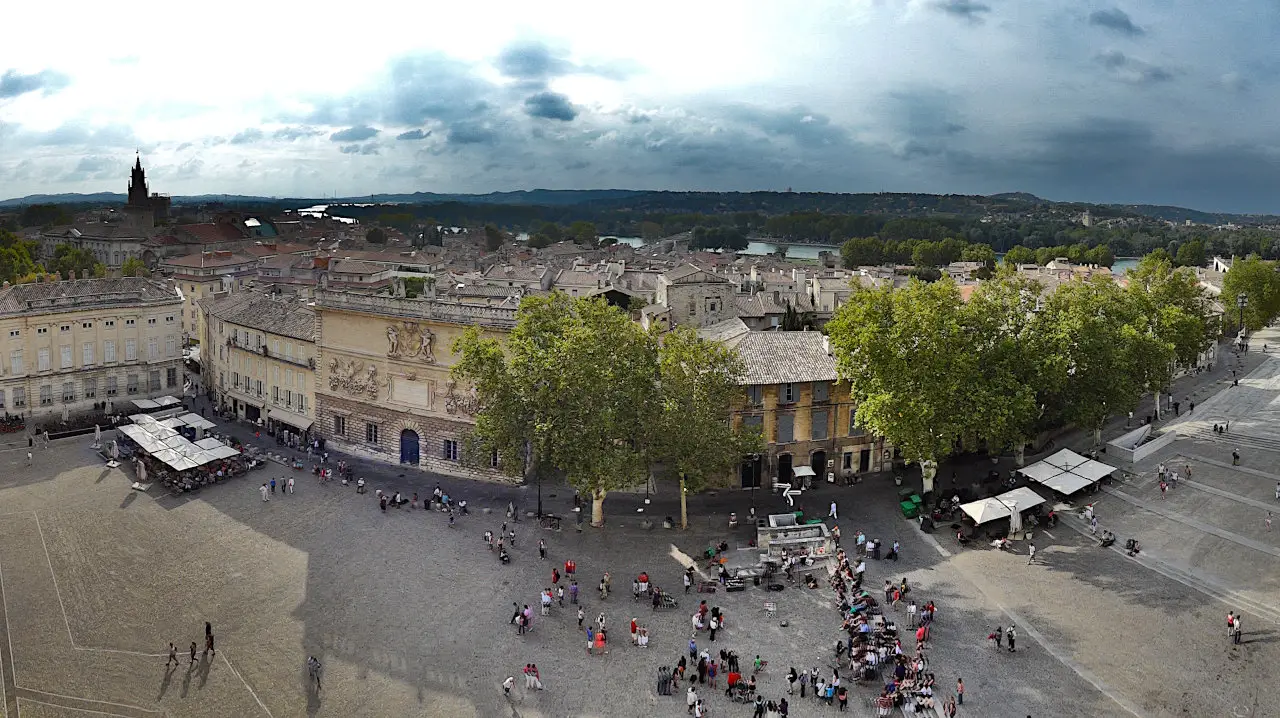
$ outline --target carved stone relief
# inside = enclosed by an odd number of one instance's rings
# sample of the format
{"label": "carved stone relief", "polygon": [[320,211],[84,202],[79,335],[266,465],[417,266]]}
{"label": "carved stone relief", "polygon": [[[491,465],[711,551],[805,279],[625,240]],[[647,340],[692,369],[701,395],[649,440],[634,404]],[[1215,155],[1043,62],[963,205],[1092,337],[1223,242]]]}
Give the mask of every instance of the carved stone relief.
{"label": "carved stone relief", "polygon": [[358,397],[366,397],[370,399],[377,399],[379,391],[379,384],[377,376],[377,366],[371,363],[366,366],[363,362],[335,357],[329,362],[329,385],[331,390],[341,390],[350,395]]}
{"label": "carved stone relief", "polygon": [[474,416],[480,411],[480,403],[474,388],[464,391],[459,391],[455,380],[451,378],[445,382],[446,389],[445,410],[450,415],[460,414],[468,416]]}
{"label": "carved stone relief", "polygon": [[387,356],[390,358],[407,359],[415,358],[427,364],[433,364],[437,361],[434,356],[434,346],[435,338],[434,334],[427,326],[412,322],[403,322],[399,324],[388,325],[386,330],[388,345]]}

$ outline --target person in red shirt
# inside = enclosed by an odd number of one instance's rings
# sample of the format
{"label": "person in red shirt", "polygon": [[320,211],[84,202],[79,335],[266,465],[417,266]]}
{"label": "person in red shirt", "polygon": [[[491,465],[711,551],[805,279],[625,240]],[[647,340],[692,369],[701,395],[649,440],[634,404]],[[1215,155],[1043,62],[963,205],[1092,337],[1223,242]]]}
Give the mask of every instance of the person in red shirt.
{"label": "person in red shirt", "polygon": [[566,576],[573,577],[575,573],[576,569],[576,562],[571,559],[566,559],[564,566]]}

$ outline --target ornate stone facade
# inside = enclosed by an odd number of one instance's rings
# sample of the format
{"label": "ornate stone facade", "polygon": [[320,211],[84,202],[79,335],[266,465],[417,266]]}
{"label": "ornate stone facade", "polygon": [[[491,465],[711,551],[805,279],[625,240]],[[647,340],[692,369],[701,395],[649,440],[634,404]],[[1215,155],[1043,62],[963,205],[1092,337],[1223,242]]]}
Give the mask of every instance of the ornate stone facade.
{"label": "ornate stone facade", "polygon": [[498,480],[511,480],[485,460],[477,468],[462,455],[479,406],[474,390],[458,384],[449,373],[456,360],[451,349],[454,340],[470,326],[477,325],[494,334],[505,334],[515,323],[515,311],[431,300],[362,295],[320,290],[316,302],[318,336],[317,431],[341,449],[385,461],[413,464],[426,470],[451,475]]}

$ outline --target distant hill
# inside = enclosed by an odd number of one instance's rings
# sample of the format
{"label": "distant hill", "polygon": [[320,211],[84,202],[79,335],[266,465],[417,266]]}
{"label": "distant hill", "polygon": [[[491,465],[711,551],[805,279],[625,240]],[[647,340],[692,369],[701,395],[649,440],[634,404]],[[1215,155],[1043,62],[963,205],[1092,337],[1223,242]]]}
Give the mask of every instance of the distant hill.
{"label": "distant hill", "polygon": [[993,199],[1006,200],[1014,200],[1032,203],[1045,203],[1048,201],[1032,194],[1024,192],[1008,192],[989,195],[987,196]]}
{"label": "distant hill", "polygon": [[35,204],[99,204],[124,203],[127,199],[127,195],[120,193],[103,192],[88,194],[69,193],[55,194],[42,194],[30,195],[19,198],[0,200],[0,207],[10,207],[25,206]]}
{"label": "distant hill", "polygon": [[1246,215],[1223,213],[1214,213],[1173,206],[1147,205],[1124,205],[1114,204],[1108,206],[1133,213],[1168,221],[1180,223],[1189,220],[1195,223],[1217,225],[1229,223],[1244,224],[1280,224],[1280,217],[1273,215]]}

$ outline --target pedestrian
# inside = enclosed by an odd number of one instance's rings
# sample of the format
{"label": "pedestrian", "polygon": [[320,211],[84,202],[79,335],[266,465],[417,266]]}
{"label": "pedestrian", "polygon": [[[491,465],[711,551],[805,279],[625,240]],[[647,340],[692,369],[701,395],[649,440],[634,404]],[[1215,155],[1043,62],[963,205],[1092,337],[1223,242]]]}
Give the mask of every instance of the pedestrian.
{"label": "pedestrian", "polygon": [[505,695],[509,700],[511,690],[515,684],[515,680],[513,676],[508,676],[501,684]]}
{"label": "pedestrian", "polygon": [[530,674],[532,677],[533,688],[537,690],[543,690],[544,686],[540,678],[540,673],[536,665],[537,664],[530,664]]}
{"label": "pedestrian", "polygon": [[558,568],[553,567],[552,578],[552,584],[558,584],[560,580],[560,574]]}
{"label": "pedestrian", "polygon": [[[29,450],[26,455],[27,463],[28,467],[32,465],[33,458],[32,455],[32,451]],[[1280,498],[1280,488],[1278,488],[1278,498]]]}
{"label": "pedestrian", "polygon": [[1029,556],[1028,565],[1032,564],[1035,559],[1036,548],[1034,543],[1029,543]]}
{"label": "pedestrian", "polygon": [[1096,516],[1090,517],[1090,533],[1096,536],[1098,523]]}
{"label": "pedestrian", "polygon": [[1277,501],[1280,501],[1280,482],[1277,482],[1275,490],[1275,497]]}
{"label": "pedestrian", "polygon": [[576,580],[573,580],[570,585],[569,590],[572,604],[578,604],[578,598],[579,588]]}
{"label": "pedestrian", "polygon": [[292,476],[287,479],[287,490],[290,495],[294,493],[295,482]]}
{"label": "pedestrian", "polygon": [[1265,522],[1265,530],[1270,531],[1272,523],[1272,512],[1268,511],[1266,515]]}
{"label": "pedestrian", "polygon": [[[686,572],[683,576],[684,593],[689,594],[692,584],[692,579],[690,573]],[[1280,500],[1280,481],[1277,484],[1277,500]]]}
{"label": "pedestrian", "polygon": [[[962,678],[957,678],[957,702],[959,705],[963,705],[964,697],[964,684]],[[1012,627],[1009,629],[1012,630]]]}
{"label": "pedestrian", "polygon": [[1242,616],[1238,615],[1235,620],[1232,639],[1234,644],[1238,645],[1241,644],[1242,628]]}
{"label": "pedestrian", "polygon": [[1159,483],[1159,488],[1161,492],[1162,498],[1163,499],[1167,498],[1166,497],[1168,486],[1167,482],[1162,479]]}
{"label": "pedestrian", "polygon": [[272,477],[269,482],[270,488],[270,493],[275,495],[276,491],[276,484],[277,482],[275,477]]}
{"label": "pedestrian", "polygon": [[1003,627],[998,625],[993,634],[989,637],[994,639],[995,645],[998,650],[1002,648],[1003,636]]}
{"label": "pedestrian", "polygon": [[211,633],[206,633],[205,642],[205,652],[210,654],[216,657],[216,651],[214,643],[214,635]]}
{"label": "pedestrian", "polygon": [[1239,466],[1240,457],[1239,450],[1235,448],[1232,452],[1232,466]]}
{"label": "pedestrian", "polygon": [[838,519],[837,510],[837,503],[833,500],[830,505],[829,517],[833,519]]}
{"label": "pedestrian", "polygon": [[269,492],[267,484],[264,482],[260,488],[260,492],[263,502],[269,501]]}
{"label": "pedestrian", "polygon": [[564,608],[564,587],[558,584],[556,587],[559,607]]}
{"label": "pedestrian", "polygon": [[917,618],[917,606],[916,601],[913,599],[908,602],[908,611],[909,625],[913,627],[916,626]]}
{"label": "pedestrian", "polygon": [[1193,401],[1189,401],[1189,408],[1188,412],[1189,414],[1193,412],[1195,406],[1195,402]]}
{"label": "pedestrian", "polygon": [[171,662],[175,666],[180,665],[176,655],[176,647],[171,641],[169,648],[169,652],[165,667],[168,668]]}
{"label": "pedestrian", "polygon": [[690,639],[688,645],[688,651],[690,659],[696,659],[697,655],[696,634],[693,634]]}
{"label": "pedestrian", "polygon": [[544,539],[539,539],[538,548],[540,556],[540,559],[545,560],[547,551],[546,550],[546,545]]}
{"label": "pedestrian", "polygon": [[719,627],[718,618],[713,615],[710,620],[709,625],[709,633],[710,631],[709,639],[711,642],[715,642],[716,633]]}
{"label": "pedestrian", "polygon": [[579,606],[577,613],[577,617],[579,629],[582,629],[583,627],[585,616],[585,611],[583,607]]}
{"label": "pedestrian", "polygon": [[1180,409],[1181,403],[1176,401],[1172,403],[1176,417],[1180,414]]}
{"label": "pedestrian", "polygon": [[945,718],[955,718],[957,711],[957,703],[956,698],[953,696],[947,700],[944,710]]}
{"label": "pedestrian", "polygon": [[686,699],[687,705],[687,710],[688,714],[692,715],[694,711],[694,708],[698,700],[698,697],[691,681],[691,685],[688,687]]}
{"label": "pedestrian", "polygon": [[1016,632],[1014,627],[1012,624],[1007,630],[1008,652],[1015,652]]}
{"label": "pedestrian", "polygon": [[564,563],[564,567],[565,575],[573,579],[576,571],[576,562],[571,559],[567,559]]}
{"label": "pedestrian", "polygon": [[1235,622],[1236,619],[1233,611],[1229,611],[1227,618],[1227,635],[1229,639],[1233,635]]}
{"label": "pedestrian", "polygon": [[50,441],[50,438],[48,430],[44,430],[43,435],[44,449],[48,449]]}
{"label": "pedestrian", "polygon": [[190,644],[190,665],[194,666],[196,662],[197,644],[193,640]]}

